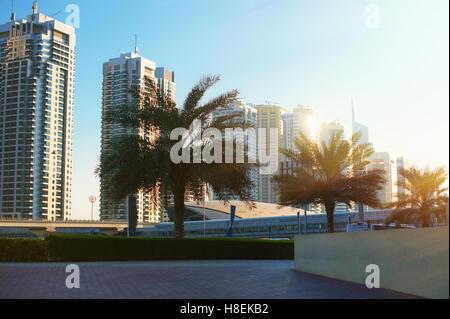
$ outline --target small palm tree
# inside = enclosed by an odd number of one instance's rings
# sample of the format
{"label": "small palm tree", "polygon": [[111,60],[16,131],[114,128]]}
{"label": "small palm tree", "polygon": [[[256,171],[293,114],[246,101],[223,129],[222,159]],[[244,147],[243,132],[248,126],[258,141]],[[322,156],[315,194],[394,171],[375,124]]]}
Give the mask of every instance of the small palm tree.
{"label": "small palm tree", "polygon": [[[176,238],[184,238],[184,228],[185,194],[188,190],[197,201],[203,197],[205,184],[209,184],[213,189],[220,200],[226,200],[237,197],[251,205],[251,189],[253,185],[249,174],[256,164],[250,164],[246,155],[244,163],[221,163],[217,161],[209,164],[202,161],[194,163],[175,163],[171,160],[171,149],[180,141],[171,139],[171,132],[178,128],[191,129],[196,119],[201,121],[201,131],[211,128],[216,128],[222,131],[226,128],[246,128],[250,125],[238,119],[241,113],[235,113],[224,116],[212,118],[212,113],[219,108],[228,106],[237,101],[239,92],[232,90],[212,99],[204,105],[200,104],[205,92],[219,80],[219,76],[206,76],[189,93],[182,108],[177,108],[174,102],[159,90],[154,82],[147,78],[145,90],[136,87],[132,93],[132,102],[112,110],[105,115],[105,120],[127,129],[128,134],[120,135],[113,139],[108,147],[109,152],[102,154],[97,173],[111,187],[111,196],[116,202],[140,190],[160,190],[163,202],[167,203],[167,197],[173,197],[175,214],[174,225],[174,234]],[[191,143],[183,147],[183,151],[187,150],[192,161],[194,154],[198,149]],[[200,151],[207,147],[211,140],[201,141]],[[193,138],[200,137],[201,132],[191,131]]]}
{"label": "small palm tree", "polygon": [[384,221],[388,224],[393,223],[415,223],[419,224],[423,227],[428,227],[432,225],[432,218],[434,217],[441,221],[445,221],[446,209],[449,204],[449,197],[445,194],[449,188],[442,185],[448,180],[448,172],[445,167],[440,167],[433,169],[419,169],[415,167],[410,167],[412,168],[399,170],[399,174],[403,177],[402,181],[397,182],[397,186],[404,191],[397,194],[397,200],[387,206],[394,209],[391,215]]}
{"label": "small palm tree", "polygon": [[302,134],[300,138],[296,138],[294,144],[296,149],[282,151],[290,161],[298,165],[290,174],[279,174],[276,178],[279,187],[281,204],[289,205],[324,204],[327,216],[328,232],[334,232],[334,212],[336,203],[345,203],[350,207],[352,202],[364,204],[374,207],[381,206],[376,194],[384,182],[381,171],[366,171],[369,156],[374,152],[370,144],[358,144],[361,134],[355,133],[350,140],[345,139],[342,130],[333,133],[328,143],[325,141],[317,142]]}

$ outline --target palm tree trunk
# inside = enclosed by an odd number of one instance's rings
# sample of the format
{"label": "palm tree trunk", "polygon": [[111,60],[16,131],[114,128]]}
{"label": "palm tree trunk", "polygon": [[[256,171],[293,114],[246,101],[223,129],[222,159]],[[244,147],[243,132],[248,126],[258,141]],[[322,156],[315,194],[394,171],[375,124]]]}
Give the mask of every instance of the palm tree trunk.
{"label": "palm tree trunk", "polygon": [[325,205],[324,203],[327,216],[327,220],[328,230],[329,233],[334,233],[334,217],[335,203],[334,201],[332,202],[326,202]]}
{"label": "palm tree trunk", "polygon": [[431,225],[431,217],[429,213],[429,209],[425,209],[422,213],[422,221],[421,223],[423,228],[430,227]]}
{"label": "palm tree trunk", "polygon": [[185,186],[181,186],[183,187],[179,187],[174,190],[174,208],[175,212],[174,225],[174,237],[180,239],[184,237],[184,217],[185,207],[184,203],[185,191]]}

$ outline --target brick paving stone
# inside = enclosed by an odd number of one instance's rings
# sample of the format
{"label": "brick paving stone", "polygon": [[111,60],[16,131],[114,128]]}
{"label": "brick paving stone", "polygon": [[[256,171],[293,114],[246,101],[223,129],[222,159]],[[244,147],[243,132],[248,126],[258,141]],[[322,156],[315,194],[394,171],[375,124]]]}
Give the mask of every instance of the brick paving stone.
{"label": "brick paving stone", "polygon": [[243,261],[225,260],[223,261],[183,261],[151,262],[112,262],[76,263],[80,268],[80,289],[68,289],[65,285],[67,274],[64,269],[69,263],[33,263],[29,264],[13,263],[0,263],[0,298],[5,299],[80,299],[94,299],[98,298],[109,299],[267,299],[356,298],[361,299],[412,298],[416,297],[383,289],[368,289],[363,285],[323,277],[296,271],[292,261]]}

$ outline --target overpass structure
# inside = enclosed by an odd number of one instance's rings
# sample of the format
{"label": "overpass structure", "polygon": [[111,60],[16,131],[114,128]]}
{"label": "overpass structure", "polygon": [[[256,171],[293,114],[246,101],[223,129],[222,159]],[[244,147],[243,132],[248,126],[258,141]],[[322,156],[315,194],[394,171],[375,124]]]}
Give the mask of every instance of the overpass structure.
{"label": "overpass structure", "polygon": [[[252,207],[238,201],[231,201],[227,204],[217,201],[210,201],[205,203],[185,202],[185,237],[192,237],[221,237],[226,236],[230,226],[230,205],[236,206],[236,214],[233,227],[233,236],[248,238],[275,237],[291,237],[300,233],[327,232],[327,219],[325,214],[319,214],[292,207],[280,206],[275,204],[259,203]],[[34,238],[39,237],[44,237],[50,234],[91,234],[116,235],[127,228],[127,222],[122,220],[118,221],[58,221],[36,220],[0,220],[0,237]],[[152,237],[172,237],[174,212],[169,210],[168,215],[171,222],[138,224],[135,236]],[[359,219],[358,213],[354,212],[335,213],[335,231],[345,231],[348,223],[355,222]],[[365,212],[365,220],[374,223],[382,223],[391,212],[390,210],[375,210]]]}
{"label": "overpass structure", "polygon": [[[0,220],[0,236],[9,237],[43,237],[46,235],[54,233],[91,234],[98,234],[113,235],[127,228],[127,221],[59,221],[37,220]],[[149,224],[138,224],[137,228],[141,228]]]}

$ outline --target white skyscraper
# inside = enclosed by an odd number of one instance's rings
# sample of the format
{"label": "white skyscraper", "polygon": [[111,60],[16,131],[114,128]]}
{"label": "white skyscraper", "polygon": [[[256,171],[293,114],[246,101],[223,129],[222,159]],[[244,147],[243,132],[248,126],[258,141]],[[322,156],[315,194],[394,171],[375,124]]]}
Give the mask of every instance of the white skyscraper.
{"label": "white skyscraper", "polygon": [[[404,177],[400,175],[400,170],[403,169],[408,169],[411,167],[409,161],[404,157],[398,157],[396,160],[396,170],[397,182],[405,182],[405,178]],[[396,191],[394,195],[395,199],[399,194],[403,195],[407,193],[407,190],[402,187],[396,187]]]}
{"label": "white skyscraper", "polygon": [[318,117],[318,113],[312,107],[300,105],[293,110],[293,119],[294,133],[296,137],[300,137],[300,132],[302,133],[310,139],[314,141],[318,141],[320,137],[320,129]]}
{"label": "white skyscraper", "polygon": [[344,126],[338,122],[334,121],[332,122],[322,122],[320,128],[320,140],[329,143],[331,140],[332,135],[337,133],[340,132],[344,133]]}
{"label": "white skyscraper", "polygon": [[[294,131],[294,117],[293,113],[286,113],[281,115],[282,123],[282,146],[283,150],[293,150],[294,146],[294,140],[295,136]],[[283,153],[282,158],[282,162],[286,162],[288,160],[286,156]]]}
{"label": "white skyscraper", "polygon": [[395,192],[395,188],[393,186],[395,183],[396,175],[394,178],[393,173],[394,161],[391,161],[390,154],[387,152],[375,152],[370,158],[370,163],[368,166],[368,170],[379,170],[383,171],[383,175],[385,179],[385,184],[383,184],[383,188],[377,192],[377,196],[379,200],[382,204],[386,204],[392,202],[393,198],[393,193]]}
{"label": "white skyscraper", "polygon": [[[213,113],[212,117],[215,118],[223,116],[226,116],[238,113],[241,113],[241,115],[235,118],[252,125],[255,131],[256,135],[256,140],[250,139],[248,135],[244,136],[236,136],[237,140],[244,141],[248,148],[248,156],[252,158],[257,159],[258,152],[257,115],[257,110],[253,107],[249,105],[242,101],[239,101],[228,107],[219,108],[215,111]],[[252,190],[252,200],[258,201],[259,177],[259,172],[258,168],[251,169],[250,177],[255,187]],[[218,199],[214,194],[212,199],[216,200]]]}
{"label": "white skyscraper", "polygon": [[[264,149],[268,152],[275,154],[278,154],[278,163],[282,161],[283,157],[279,149],[283,144],[283,121],[282,116],[291,112],[268,101],[263,105],[258,105],[254,107],[257,109],[257,114],[258,128],[265,129],[266,131],[266,136],[265,141],[260,135],[258,139],[258,147]],[[274,179],[274,175],[260,174],[259,179],[259,193],[258,197],[260,202],[271,203],[278,203],[278,186]],[[270,140],[270,129],[277,129],[278,143],[274,143],[274,141]]]}
{"label": "white skyscraper", "polygon": [[175,73],[171,71],[166,70],[164,67],[158,67],[155,71],[155,77],[157,78],[158,82],[158,86],[164,94],[170,98],[173,102],[176,102],[176,92]]}
{"label": "white skyscraper", "polygon": [[[336,133],[340,132],[344,133],[344,126],[338,122],[334,121],[332,122],[322,122],[320,128],[320,141],[324,141],[328,144],[329,144],[333,135],[334,134],[338,134]],[[350,209],[347,204],[343,203],[336,203],[335,210],[335,212],[346,212],[350,210]],[[321,208],[323,212],[324,211],[324,207],[322,206]],[[347,170],[342,173],[347,174]],[[341,137],[345,139],[345,136]]]}
{"label": "white skyscraper", "polygon": [[[294,138],[292,139],[292,143],[291,147],[294,148],[294,145],[293,145],[295,138],[300,138],[302,133],[311,140],[315,142],[319,142],[320,138],[320,129],[318,113],[313,107],[301,105],[298,105],[293,111],[292,115],[293,121],[293,132]],[[315,204],[311,204],[304,207],[303,208],[319,213],[322,212],[323,208],[322,205]]]}
{"label": "white skyscraper", "polygon": [[74,28],[38,12],[37,2],[33,2],[33,13],[25,19],[17,19],[12,13],[11,21],[0,26],[0,217],[14,216],[20,218],[26,218],[56,220],[68,220],[71,214],[72,146],[75,60],[75,44],[76,40]]}
{"label": "white skyscraper", "polygon": [[[103,109],[102,132],[102,154],[107,154],[109,151],[109,142],[116,136],[129,133],[126,129],[122,127],[117,123],[109,123],[103,119],[107,111],[124,104],[129,101],[129,89],[136,85],[141,92],[148,90],[146,86],[145,78],[153,80],[156,85],[159,83],[165,87],[158,87],[175,101],[174,83],[172,86],[170,79],[174,80],[174,74],[163,69],[160,78],[156,77],[156,63],[141,56],[139,56],[137,46],[135,53],[131,53],[121,54],[120,57],[111,59],[103,65]],[[160,198],[159,189],[155,189],[150,191],[140,191],[136,194],[137,202],[138,222],[160,222],[164,220],[164,216],[161,216],[160,209]],[[100,208],[100,216],[101,220],[126,220],[128,211],[128,201],[126,198],[119,203],[113,202],[110,195],[111,187],[107,182],[102,180],[101,185]]]}

